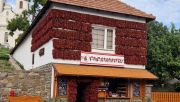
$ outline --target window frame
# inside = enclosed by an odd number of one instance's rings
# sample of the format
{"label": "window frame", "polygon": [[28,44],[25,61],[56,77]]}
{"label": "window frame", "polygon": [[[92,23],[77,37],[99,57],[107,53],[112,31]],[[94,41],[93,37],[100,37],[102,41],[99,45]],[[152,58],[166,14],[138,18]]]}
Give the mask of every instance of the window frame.
{"label": "window frame", "polygon": [[4,42],[7,43],[9,42],[8,32],[5,32]]}
{"label": "window frame", "polygon": [[19,9],[23,9],[23,1],[20,1],[19,4]]}
{"label": "window frame", "polygon": [[35,63],[35,54],[33,52],[32,57],[32,65],[36,64]]}
{"label": "window frame", "polygon": [[[95,52],[100,52],[111,53],[115,53],[115,34],[116,28],[114,27],[110,27],[101,25],[97,25],[93,24],[92,27],[92,31],[93,29],[93,28],[98,29],[103,29],[105,31],[104,36],[104,48],[95,48],[92,46],[93,44],[92,43],[94,42],[92,41],[91,45],[92,47],[92,51]],[[107,35],[108,29],[112,30],[113,32],[113,36],[112,39],[113,37],[112,41],[113,39],[112,44],[112,49],[107,49]],[[93,37],[93,33],[91,31],[91,33]]]}
{"label": "window frame", "polygon": [[[68,83],[68,78],[64,76],[57,76],[55,82],[55,88],[54,86],[55,93],[55,97],[62,98],[67,98],[69,93],[68,92],[69,88]],[[59,95],[59,90],[60,92],[58,85],[59,87],[59,82],[58,84],[59,79],[60,79],[63,78],[66,80],[66,95]]]}

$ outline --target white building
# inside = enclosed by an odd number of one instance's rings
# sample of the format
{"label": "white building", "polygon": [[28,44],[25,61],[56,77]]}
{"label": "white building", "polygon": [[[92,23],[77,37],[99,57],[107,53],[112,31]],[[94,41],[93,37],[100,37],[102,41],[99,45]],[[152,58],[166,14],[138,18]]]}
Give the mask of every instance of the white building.
{"label": "white building", "polygon": [[146,96],[151,92],[149,86],[146,88],[146,80],[152,80],[157,79],[157,77],[145,69],[147,63],[146,59],[147,53],[146,54],[147,46],[147,22],[154,20],[154,16],[141,11],[127,5],[119,0],[48,0],[47,2],[39,14],[35,19],[24,36],[11,52],[11,54],[15,60],[21,64],[27,70],[40,67],[43,69],[48,64],[53,66],[48,66],[52,72],[48,78],[51,78],[51,98],[59,98],[65,102],[144,102]]}
{"label": "white building", "polygon": [[6,0],[0,0],[0,45],[3,45],[7,47],[12,48],[15,46],[15,41],[18,37],[21,32],[19,31],[14,32],[14,35],[12,36],[9,35],[9,31],[7,29],[8,21],[9,21],[13,18],[14,18],[16,14],[21,14],[23,10],[27,10],[28,8],[28,0],[16,0],[16,6],[15,11],[13,11],[12,6],[8,4],[7,4]]}
{"label": "white building", "polygon": [[[94,15],[100,17],[105,17],[109,19],[114,19],[118,21],[124,21],[131,22],[136,24],[136,23],[144,25],[150,20],[156,19],[153,16],[145,13],[142,13],[142,11],[139,11],[128,6],[129,8],[130,9],[135,12],[139,12],[145,16],[139,15],[135,13],[134,15],[127,16],[126,14],[130,14],[127,12],[130,12],[127,10],[125,15],[118,12],[117,14],[109,13],[104,13],[102,9],[101,11],[102,8],[100,8],[100,11],[96,12],[98,11],[85,8],[87,9],[79,9],[78,7],[76,8],[69,6],[60,5],[59,3],[55,4],[51,3],[48,2],[42,10],[40,14],[42,14],[36,18],[28,30],[28,32],[20,42],[20,43],[16,45],[16,46],[12,51],[11,53],[14,58],[20,63],[23,65],[26,70],[27,70],[51,63],[58,63],[71,64],[75,64],[79,65],[80,64],[80,60],[66,60],[59,58],[60,59],[53,58],[53,39],[56,39],[49,36],[46,38],[44,36],[49,33],[46,32],[46,33],[43,32],[39,39],[37,40],[33,40],[32,33],[38,30],[38,32],[41,32],[43,28],[44,31],[47,28],[47,26],[52,26],[47,23],[48,22],[52,20],[48,19],[46,21],[46,18],[48,18],[47,15],[50,15],[51,10],[56,10],[58,9],[68,11],[74,12],[82,14]],[[123,66],[129,68],[134,68],[145,69],[145,64],[139,63],[130,63],[126,64]],[[99,50],[93,49],[90,51],[94,52],[103,53],[107,53],[116,54],[115,43],[115,37],[113,37],[114,41],[113,46],[114,46],[112,51],[104,50]],[[32,42],[35,41],[42,41],[41,38],[42,39],[47,39],[47,38],[50,39],[46,42],[43,41],[44,42],[43,43],[39,48],[34,51],[32,51],[34,44],[38,44],[38,42]],[[119,1],[117,1],[118,5],[123,5],[125,7],[127,6],[123,3]],[[43,22],[43,24],[46,24],[43,27],[39,28],[37,27]],[[39,54],[44,48],[44,54],[43,56],[39,55]],[[111,26],[113,27],[108,27],[111,28],[117,28],[115,24]],[[117,9],[120,11],[123,10],[121,6],[118,7],[121,9]],[[35,38],[36,36],[37,38],[39,33],[34,33],[36,34]],[[47,6],[47,5],[51,4],[53,6]],[[48,8],[48,10],[47,11],[46,5]],[[106,6],[108,7],[108,2]],[[80,6],[81,8],[81,4],[79,4]],[[94,2],[96,1],[91,0]],[[145,40],[147,39],[142,38]],[[61,1],[62,0],[58,1],[61,2]],[[115,1],[117,0],[112,0]],[[126,11],[121,11],[124,12]],[[52,22],[55,23],[57,22]],[[116,30],[119,31],[121,30]],[[132,41],[127,41],[130,42]],[[81,0],[77,0],[79,1]],[[104,0],[106,1],[108,0]]]}

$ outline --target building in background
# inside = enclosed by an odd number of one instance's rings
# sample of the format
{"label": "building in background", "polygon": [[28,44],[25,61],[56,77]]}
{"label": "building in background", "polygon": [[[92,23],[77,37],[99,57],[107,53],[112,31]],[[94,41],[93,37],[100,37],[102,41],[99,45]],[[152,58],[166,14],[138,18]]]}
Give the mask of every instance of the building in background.
{"label": "building in background", "polygon": [[16,14],[20,14],[23,12],[21,11],[28,10],[28,0],[16,0],[16,7],[14,11],[12,7],[12,6],[8,4],[7,4],[6,0],[0,0],[0,45],[2,45],[9,48],[13,48],[15,45],[16,44],[15,41],[22,32],[20,31],[15,31],[14,35],[12,36],[9,35],[9,31],[7,29],[8,21],[9,21],[13,18],[14,18]]}

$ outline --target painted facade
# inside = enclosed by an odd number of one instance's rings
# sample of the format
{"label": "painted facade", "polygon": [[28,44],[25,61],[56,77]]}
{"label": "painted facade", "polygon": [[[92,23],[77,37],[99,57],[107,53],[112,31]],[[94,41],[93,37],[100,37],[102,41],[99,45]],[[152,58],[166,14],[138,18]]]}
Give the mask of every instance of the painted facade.
{"label": "painted facade", "polygon": [[[147,22],[149,18],[120,13],[115,13],[107,11],[72,5],[67,3],[64,4],[59,1],[53,0],[47,3],[41,13],[32,25],[29,32],[12,52],[14,58],[23,65],[26,70],[36,68],[48,64],[54,65],[52,69],[51,94],[52,99],[55,97],[66,102],[144,102],[146,95],[146,88],[147,80],[153,80],[158,78],[145,69],[147,62],[146,56],[147,54]],[[150,20],[156,19],[152,17]]]}
{"label": "painted facade", "polygon": [[[42,44],[37,47],[35,51],[32,52],[28,49],[33,49],[33,44],[31,46],[31,42],[33,43],[34,41],[33,39],[32,41],[30,40],[34,38],[30,35],[33,33],[34,29],[43,29],[35,27],[30,33],[28,37],[26,37],[21,46],[17,49],[19,51],[15,51],[14,55],[13,55],[17,61],[21,62],[25,69],[29,69],[34,68],[41,66],[45,64],[52,63],[62,63],[67,64],[65,63],[76,64],[80,64],[80,60],[59,59],[53,58],[52,50],[49,49],[53,49],[52,43],[53,45],[53,39],[57,39],[56,38],[54,34],[53,37],[49,37],[49,33],[57,32],[57,30],[52,30],[48,33],[46,34],[46,38],[41,38],[41,42]],[[100,17],[114,20],[115,22],[118,21],[127,21],[132,22],[143,25],[145,28],[146,26],[146,21],[144,18],[132,17],[127,17],[124,15],[120,14],[116,15],[118,14],[105,13],[101,11],[97,12],[93,10],[81,10],[81,9],[77,7],[77,8],[70,7],[68,8],[63,5],[53,4],[52,8],[51,6],[52,11],[56,11],[56,10],[60,9],[59,12],[61,11],[65,11],[74,12],[77,14],[82,14],[96,17]],[[136,68],[145,69],[145,64],[141,64],[125,63],[125,67],[130,68]],[[50,16],[50,12],[52,13],[51,11],[47,11],[45,15],[48,15],[44,17],[40,21],[36,26],[39,26],[42,22],[46,22],[53,23],[57,21],[49,20],[48,16],[49,18]],[[146,48],[146,40],[143,40],[146,39],[146,31],[143,31],[142,29],[141,34],[142,32],[144,33],[143,37],[145,37],[142,39],[137,37],[136,38],[134,37],[134,39],[138,38],[140,43],[138,43],[139,44],[143,44],[144,48]],[[110,52],[104,51],[102,50],[98,51],[95,49],[91,49],[96,52],[109,53],[116,54],[119,47],[115,47],[117,48]],[[39,51],[41,48],[45,48],[45,52],[44,56],[40,56],[38,55]],[[24,55],[29,59],[27,60],[23,60],[24,57],[20,55],[22,54],[20,53],[24,53]],[[32,56],[34,52],[34,61],[35,61],[33,65],[32,62]],[[137,42],[139,41],[136,41],[136,45],[132,45],[137,47],[134,48],[138,48],[138,47]],[[43,43],[42,39],[46,39],[47,40]],[[54,25],[50,25],[44,24],[49,27]],[[120,32],[120,29],[117,29],[116,32]],[[143,54],[146,54],[145,49],[143,53]],[[37,45],[39,43],[36,43],[36,47]],[[39,38],[38,41],[40,42]],[[131,50],[132,52],[132,49],[128,49]],[[47,22],[45,21],[46,19],[47,21]],[[44,27],[43,30],[45,30]],[[43,34],[43,32],[40,33]],[[49,30],[48,27],[47,29]],[[133,43],[132,40],[131,42]],[[142,50],[144,49],[139,49]],[[61,31],[60,29],[59,31]],[[137,35],[133,35],[135,36]],[[123,43],[125,43],[124,41]],[[145,56],[147,55],[143,55]],[[146,57],[142,57],[144,58]],[[146,61],[145,59],[144,61]]]}
{"label": "painted facade", "polygon": [[[6,27],[7,27],[8,23],[8,21],[9,21],[14,18],[16,14],[21,14],[23,10],[27,10],[28,8],[28,1],[24,0],[16,0],[16,10],[14,13],[12,6],[6,3],[5,0],[0,0],[0,45],[2,45],[9,48],[13,48],[15,45],[16,44],[15,41],[22,32],[18,30],[14,32],[14,35],[12,36],[9,35],[9,32]],[[21,7],[20,5],[21,2]]]}

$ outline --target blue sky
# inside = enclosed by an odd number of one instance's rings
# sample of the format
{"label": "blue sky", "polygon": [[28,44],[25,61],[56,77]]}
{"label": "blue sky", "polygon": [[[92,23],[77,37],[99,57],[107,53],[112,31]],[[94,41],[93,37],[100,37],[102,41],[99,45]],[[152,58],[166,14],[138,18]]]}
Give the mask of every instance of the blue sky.
{"label": "blue sky", "polygon": [[[164,23],[166,25],[170,26],[170,25],[172,22],[175,23],[176,27],[179,28],[180,28],[180,0],[120,0],[134,7],[153,15],[156,16],[156,20],[157,20]],[[14,6],[16,0],[7,0],[8,3]]]}
{"label": "blue sky", "polygon": [[172,22],[177,26],[175,27],[180,28],[180,0],[121,0],[126,3],[127,3],[127,4],[139,9],[155,16],[156,16],[156,20],[162,22],[167,25],[168,25],[169,27]]}
{"label": "blue sky", "polygon": [[15,8],[15,4],[16,0],[6,0],[8,3],[9,4],[13,6],[13,8]]}

